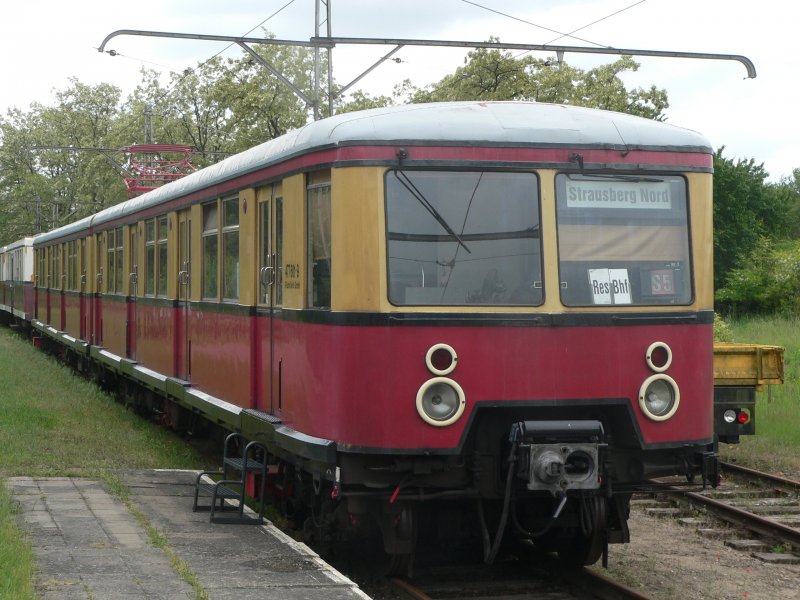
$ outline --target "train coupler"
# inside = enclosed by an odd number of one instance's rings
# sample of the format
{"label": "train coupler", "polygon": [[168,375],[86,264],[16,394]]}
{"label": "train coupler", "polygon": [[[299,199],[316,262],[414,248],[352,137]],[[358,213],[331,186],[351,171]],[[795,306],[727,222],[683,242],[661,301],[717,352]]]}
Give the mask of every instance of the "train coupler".
{"label": "train coupler", "polygon": [[521,421],[513,424],[510,433],[510,441],[517,444],[518,459],[517,477],[526,481],[527,489],[533,491],[548,491],[556,498],[563,496],[569,490],[598,490],[602,482],[599,458],[600,448],[605,446],[602,422],[592,420],[578,421]]}

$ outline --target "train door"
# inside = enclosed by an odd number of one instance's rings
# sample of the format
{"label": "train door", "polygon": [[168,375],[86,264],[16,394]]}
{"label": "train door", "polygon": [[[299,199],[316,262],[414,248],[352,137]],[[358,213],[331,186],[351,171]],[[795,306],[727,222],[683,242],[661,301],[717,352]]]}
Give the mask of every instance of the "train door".
{"label": "train door", "polygon": [[59,327],[60,331],[66,331],[66,295],[65,291],[68,287],[67,260],[67,243],[57,245],[58,250],[59,288]]}
{"label": "train door", "polygon": [[1,276],[0,277],[0,282],[4,282],[1,286],[3,293],[2,303],[10,306],[12,321],[14,323],[15,311],[15,298],[14,255],[14,251],[7,252],[7,258],[0,269]]}
{"label": "train door", "polygon": [[138,288],[138,241],[137,234],[139,225],[135,224],[128,228],[128,244],[129,252],[128,256],[129,288],[128,317],[128,322],[126,330],[127,343],[126,344],[128,358],[136,361],[136,351],[137,337],[136,333]]}
{"label": "train door", "polygon": [[46,250],[47,272],[46,284],[45,315],[47,325],[52,325],[52,319],[51,321],[52,311],[51,307],[52,303],[52,298],[55,276],[53,270],[55,262],[53,257],[55,250],[55,246],[49,246]]}
{"label": "train door", "polygon": [[265,193],[260,194],[258,221],[258,238],[259,256],[258,331],[260,366],[259,372],[260,388],[258,408],[272,414],[279,414],[281,410],[281,374],[282,360],[280,355],[276,350],[276,339],[279,332],[279,313],[282,306],[282,261],[283,239],[283,199],[281,193],[281,183],[276,183]]}
{"label": "train door", "polygon": [[191,254],[191,214],[189,210],[178,213],[178,273],[177,277],[178,287],[178,305],[176,317],[176,335],[175,339],[176,373],[179,378],[189,381],[191,373],[190,356],[190,350],[191,346],[189,320],[190,314],[190,290]]}
{"label": "train door", "polygon": [[84,240],[84,254],[85,260],[83,270],[83,285],[85,290],[86,332],[86,338],[93,346],[95,343],[95,307],[96,278],[94,246],[94,236],[90,233]]}
{"label": "train door", "polygon": [[97,233],[94,238],[94,242],[93,255],[94,259],[93,263],[96,270],[94,292],[92,296],[92,328],[94,344],[98,346],[103,346],[102,292],[103,293],[104,276],[102,264],[102,258],[105,254],[102,234]]}
{"label": "train door", "polygon": [[77,274],[78,280],[79,302],[79,338],[83,340],[87,340],[87,329],[88,303],[86,298],[87,290],[86,267],[86,252],[85,248],[86,242],[84,238],[76,240],[78,256],[78,270]]}

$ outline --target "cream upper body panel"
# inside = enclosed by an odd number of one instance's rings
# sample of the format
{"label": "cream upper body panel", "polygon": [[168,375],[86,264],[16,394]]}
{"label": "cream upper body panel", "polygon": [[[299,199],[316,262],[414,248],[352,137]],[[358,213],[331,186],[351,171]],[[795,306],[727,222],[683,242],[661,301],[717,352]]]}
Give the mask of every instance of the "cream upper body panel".
{"label": "cream upper body panel", "polygon": [[[453,313],[503,313],[516,314],[572,312],[606,312],[610,310],[684,312],[688,310],[707,310],[713,308],[713,241],[711,233],[711,175],[703,173],[686,173],[689,214],[689,227],[693,290],[690,303],[649,306],[564,306],[559,291],[562,285],[559,275],[559,245],[556,212],[555,177],[558,171],[551,169],[536,169],[540,186],[541,236],[541,259],[543,267],[543,303],[534,306],[426,305],[396,305],[390,302],[388,289],[386,204],[384,197],[384,166],[333,169],[332,202],[332,309],[342,311]],[[667,228],[637,232],[628,236],[622,248],[646,247],[640,259],[669,259],[676,232]],[[569,227],[562,226],[561,236],[569,235]],[[580,245],[565,246],[577,253]]]}

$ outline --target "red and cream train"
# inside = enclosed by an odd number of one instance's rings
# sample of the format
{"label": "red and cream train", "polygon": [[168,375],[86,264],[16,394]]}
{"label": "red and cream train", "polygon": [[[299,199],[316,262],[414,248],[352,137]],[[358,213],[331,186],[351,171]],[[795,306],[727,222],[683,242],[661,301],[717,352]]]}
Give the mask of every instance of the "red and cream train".
{"label": "red and cream train", "polygon": [[[4,248],[1,305],[74,363],[118,383],[124,394],[177,426],[194,415],[266,443],[287,484],[268,486],[300,511],[314,512],[314,523],[348,523],[374,516],[389,554],[408,558],[416,536],[438,528],[447,537],[445,512],[460,511],[484,541],[486,559],[494,558],[501,540],[526,536],[577,564],[596,562],[608,543],[626,542],[629,494],[654,475],[679,474],[705,482],[717,481],[712,418],[712,152],[707,139],[692,131],[623,114],[547,104],[474,102],[403,106],[344,114],[318,121],[158,189],[51,232]],[[436,507],[435,527],[429,526],[425,506]]]}

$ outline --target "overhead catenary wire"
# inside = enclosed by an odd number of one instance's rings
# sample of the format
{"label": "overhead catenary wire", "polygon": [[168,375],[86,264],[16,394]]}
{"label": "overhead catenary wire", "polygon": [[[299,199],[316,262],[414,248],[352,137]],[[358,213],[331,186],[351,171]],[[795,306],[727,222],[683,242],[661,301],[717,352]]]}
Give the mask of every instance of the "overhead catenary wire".
{"label": "overhead catenary wire", "polygon": [[[460,0],[463,2],[493,13],[530,25],[534,27],[559,34],[558,36],[545,43],[545,45],[550,45],[564,38],[571,38],[585,42],[599,47],[612,48],[613,46],[590,41],[576,36],[574,34],[587,28],[599,23],[646,2],[648,0],[641,0],[593,21],[566,33],[534,23],[513,15],[507,14],[487,6],[482,5],[471,0]],[[513,58],[518,58],[532,52],[530,51],[524,51]]]}
{"label": "overhead catenary wire", "polygon": [[610,46],[595,42],[569,34],[544,26],[532,22],[509,14],[478,3],[471,0],[460,0],[462,2],[482,9],[526,24],[549,32],[557,34],[561,37],[569,37],[599,47],[612,47]]}
{"label": "overhead catenary wire", "polygon": [[[558,34],[558,36],[547,42],[543,45],[549,45],[561,39],[567,37],[582,41],[601,48],[615,48],[612,46],[598,43],[575,36],[573,34],[610,18],[637,6],[648,0],[639,0],[632,4],[582,26],[567,33],[564,33],[559,31],[498,10],[478,3],[472,0],[459,0],[462,2],[501,16],[541,29]],[[450,88],[454,87],[461,81],[455,78],[445,83],[444,88]],[[532,52],[532,50],[527,50],[512,57],[517,59]],[[559,55],[559,63],[562,61]]]}
{"label": "overhead catenary wire", "polygon": [[592,26],[628,10],[646,2],[648,0],[640,0],[636,2],[601,18],[586,24],[568,33],[559,36],[547,42],[546,45],[552,44],[565,37],[572,37],[572,34]]}

